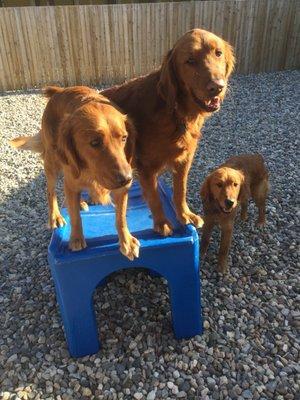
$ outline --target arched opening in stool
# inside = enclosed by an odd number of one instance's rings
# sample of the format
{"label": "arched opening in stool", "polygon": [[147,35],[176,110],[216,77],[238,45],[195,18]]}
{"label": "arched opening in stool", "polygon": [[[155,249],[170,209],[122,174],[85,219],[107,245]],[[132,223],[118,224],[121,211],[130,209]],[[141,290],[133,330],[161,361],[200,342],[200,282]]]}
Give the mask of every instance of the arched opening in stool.
{"label": "arched opening in stool", "polygon": [[151,276],[148,269],[142,268],[133,268],[119,271],[110,275],[104,284],[97,287],[93,297],[98,330],[103,348],[110,348],[114,346],[118,347],[122,352],[129,350],[135,351],[135,342],[142,340],[146,342],[149,347],[155,349],[162,342],[164,337],[173,338],[171,316],[171,312],[167,282],[165,279],[161,279]]}

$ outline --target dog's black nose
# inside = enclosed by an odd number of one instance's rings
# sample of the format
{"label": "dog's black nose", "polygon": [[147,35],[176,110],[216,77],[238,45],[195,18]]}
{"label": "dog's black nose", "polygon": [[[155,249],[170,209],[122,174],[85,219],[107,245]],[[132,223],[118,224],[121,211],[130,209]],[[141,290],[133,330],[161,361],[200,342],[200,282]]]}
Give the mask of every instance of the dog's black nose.
{"label": "dog's black nose", "polygon": [[225,81],[222,79],[215,79],[210,81],[207,86],[208,91],[212,94],[215,95],[219,94],[223,89],[225,86]]}
{"label": "dog's black nose", "polygon": [[132,174],[131,172],[129,173],[120,173],[118,174],[116,179],[118,183],[120,186],[124,186],[128,184],[132,179]]}
{"label": "dog's black nose", "polygon": [[225,205],[227,209],[230,209],[233,205],[234,203],[235,202],[229,199],[226,199],[225,201]]}

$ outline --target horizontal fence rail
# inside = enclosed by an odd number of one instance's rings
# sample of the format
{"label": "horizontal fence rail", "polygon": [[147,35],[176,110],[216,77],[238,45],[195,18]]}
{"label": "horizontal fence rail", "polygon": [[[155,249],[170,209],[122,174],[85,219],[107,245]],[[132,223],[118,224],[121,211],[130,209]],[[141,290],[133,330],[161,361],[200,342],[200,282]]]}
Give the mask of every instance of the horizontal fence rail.
{"label": "horizontal fence rail", "polygon": [[106,5],[0,8],[0,91],[37,87],[47,84],[59,83],[64,85],[81,84],[108,84],[144,74],[159,66],[163,56],[173,45],[178,37],[194,27],[199,27],[212,31],[230,42],[235,48],[237,59],[237,72],[247,73],[299,68],[299,34],[300,2],[295,0],[226,0],[224,1],[211,1]]}

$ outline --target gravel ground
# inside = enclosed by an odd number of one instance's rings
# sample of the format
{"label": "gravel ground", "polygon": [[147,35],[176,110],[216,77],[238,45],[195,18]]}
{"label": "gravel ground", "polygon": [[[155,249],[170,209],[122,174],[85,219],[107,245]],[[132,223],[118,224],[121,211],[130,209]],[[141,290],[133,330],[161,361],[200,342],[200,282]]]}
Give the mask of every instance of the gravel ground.
{"label": "gravel ground", "polygon": [[205,125],[203,139],[192,168],[189,183],[189,201],[195,210],[201,212],[198,190],[201,183],[208,172],[231,155],[246,152],[262,152],[270,171],[271,189],[267,210],[268,225],[262,232],[254,227],[255,208],[250,205],[250,220],[246,225],[237,221],[231,253],[230,275],[220,280],[215,271],[218,240],[212,240],[207,259],[202,267],[203,307],[205,333],[190,340],[177,341],[173,338],[166,282],[142,272],[132,271],[117,274],[110,278],[106,287],[97,290],[95,300],[103,348],[98,354],[76,360],[69,357],[64,337],[52,281],[47,263],[47,247],[51,234],[46,228],[47,210],[45,196],[45,182],[41,163],[36,155],[14,151],[8,147],[6,140],[20,134],[33,134],[38,130],[45,101],[35,92],[17,92],[0,95],[1,169],[1,215],[0,337],[0,398],[5,399],[147,399],[269,399],[284,400],[299,399],[299,343],[296,330],[300,326],[298,273],[299,259],[296,230],[300,214],[297,208],[297,174],[299,167],[297,160],[297,131],[299,123],[299,91],[300,73],[296,71],[234,77],[229,94],[221,112],[213,116]]}

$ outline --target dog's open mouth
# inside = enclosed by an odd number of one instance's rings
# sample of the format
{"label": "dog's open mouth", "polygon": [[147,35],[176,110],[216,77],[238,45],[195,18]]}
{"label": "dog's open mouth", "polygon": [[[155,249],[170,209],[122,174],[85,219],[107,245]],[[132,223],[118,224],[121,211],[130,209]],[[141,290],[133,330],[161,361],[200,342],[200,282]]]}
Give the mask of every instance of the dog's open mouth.
{"label": "dog's open mouth", "polygon": [[224,208],[226,207],[221,206],[219,202],[217,200],[217,204],[220,211],[225,214],[230,214],[233,210],[234,208],[233,207],[229,209]]}
{"label": "dog's open mouth", "polygon": [[203,100],[199,99],[192,91],[193,98],[196,103],[203,109],[208,112],[214,112],[220,109],[221,104],[221,100],[220,97],[216,96],[212,98],[205,100]]}
{"label": "dog's open mouth", "polygon": [[222,212],[226,214],[227,214],[231,213],[233,209],[232,208],[230,209],[226,209],[222,207],[220,207]]}

